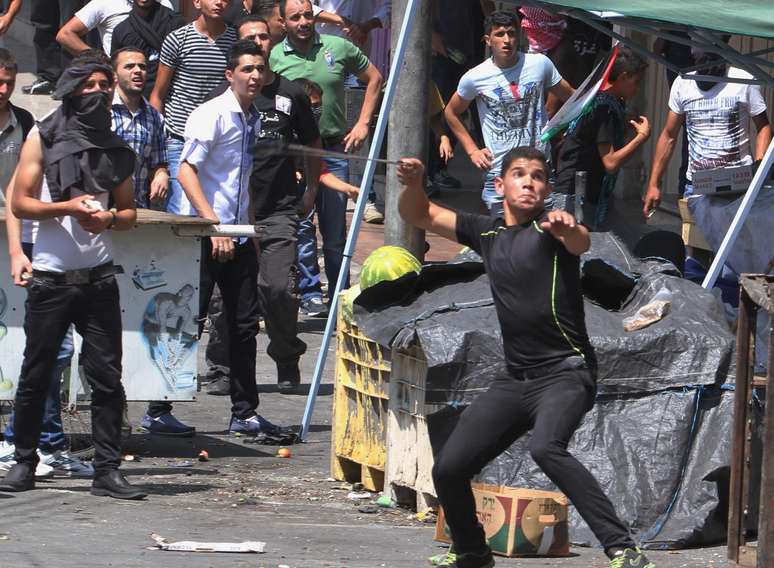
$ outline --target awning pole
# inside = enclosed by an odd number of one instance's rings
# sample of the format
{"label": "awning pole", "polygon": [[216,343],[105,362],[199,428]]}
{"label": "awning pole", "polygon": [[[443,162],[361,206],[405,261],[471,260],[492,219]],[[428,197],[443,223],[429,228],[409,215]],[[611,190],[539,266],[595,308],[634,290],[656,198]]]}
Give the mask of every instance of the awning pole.
{"label": "awning pole", "polygon": [[423,0],[408,0],[397,44],[392,55],[390,70],[381,106],[373,140],[369,149],[369,160],[366,165],[361,184],[360,190],[344,250],[343,261],[331,300],[328,317],[307,399],[301,427],[300,438],[305,441],[308,433],[314,406],[319,389],[332,335],[335,328],[339,294],[342,289],[348,273],[367,199],[368,190],[371,186],[377,164],[373,160],[379,156],[390,112],[406,50],[409,33],[413,25],[418,5]]}
{"label": "awning pole", "polygon": [[774,138],[768,148],[759,166],[727,232],[716,254],[712,264],[702,284],[705,289],[712,288],[717,280],[738,235],[746,219],[769,172],[774,161]]}

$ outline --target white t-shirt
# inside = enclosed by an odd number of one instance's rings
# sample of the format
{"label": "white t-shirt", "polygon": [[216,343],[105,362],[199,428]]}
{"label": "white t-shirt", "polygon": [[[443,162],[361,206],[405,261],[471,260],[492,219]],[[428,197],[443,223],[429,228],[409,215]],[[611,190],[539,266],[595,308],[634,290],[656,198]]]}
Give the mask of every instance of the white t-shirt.
{"label": "white t-shirt", "polygon": [[[669,109],[677,114],[684,116],[689,146],[689,162],[686,175],[688,180],[692,180],[694,171],[751,164],[753,160],[751,154],[748,127],[749,119],[766,111],[766,106],[759,86],[739,83],[717,83],[710,90],[702,91],[694,80],[678,77],[674,82],[670,92]],[[753,78],[750,74],[740,69],[731,67],[727,76],[737,78]]]}
{"label": "white t-shirt", "polygon": [[549,58],[541,54],[520,54],[516,65],[503,69],[496,66],[491,58],[466,72],[460,80],[457,91],[458,95],[467,102],[476,99],[485,145],[494,154],[493,171],[499,176],[502,158],[509,150],[519,146],[529,146],[545,151],[546,145],[540,142],[541,129],[548,119],[544,103],[545,92],[559,83],[563,79]]}
{"label": "white t-shirt", "polygon": [[[111,44],[113,31],[117,25],[126,19],[131,11],[133,4],[132,0],[92,0],[74,14],[88,30],[98,29],[102,42],[104,53],[111,55]],[[170,9],[174,8],[169,0],[157,0],[164,6]]]}

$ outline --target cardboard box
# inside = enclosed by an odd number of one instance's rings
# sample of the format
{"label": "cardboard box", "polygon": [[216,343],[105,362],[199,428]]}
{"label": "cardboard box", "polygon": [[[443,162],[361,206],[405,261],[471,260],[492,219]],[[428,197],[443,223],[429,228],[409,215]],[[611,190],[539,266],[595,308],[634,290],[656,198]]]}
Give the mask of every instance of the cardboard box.
{"label": "cardboard box", "polygon": [[699,195],[724,194],[733,194],[744,193],[748,188],[752,180],[753,174],[752,165],[722,168],[705,170],[694,172],[692,182],[694,194]]}
{"label": "cardboard box", "polygon": [[[568,556],[569,547],[567,498],[562,493],[493,486],[473,483],[473,490],[478,518],[484,529],[488,543],[494,554],[505,556]],[[436,527],[435,540],[451,544],[451,539],[442,509],[440,509]]]}

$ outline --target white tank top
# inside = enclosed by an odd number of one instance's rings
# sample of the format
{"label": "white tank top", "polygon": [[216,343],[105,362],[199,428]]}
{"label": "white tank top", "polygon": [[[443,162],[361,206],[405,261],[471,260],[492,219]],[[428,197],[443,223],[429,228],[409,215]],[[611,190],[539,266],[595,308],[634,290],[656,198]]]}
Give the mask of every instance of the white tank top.
{"label": "white tank top", "polygon": [[[37,222],[38,227],[33,250],[32,269],[54,272],[60,272],[85,268],[92,268],[111,261],[113,257],[112,241],[108,230],[96,235],[84,230],[72,216],[64,216]],[[41,192],[41,201],[50,202],[51,196],[44,176]],[[101,193],[96,198],[102,205],[107,210],[108,193]],[[72,189],[72,198],[83,194],[80,190]]]}

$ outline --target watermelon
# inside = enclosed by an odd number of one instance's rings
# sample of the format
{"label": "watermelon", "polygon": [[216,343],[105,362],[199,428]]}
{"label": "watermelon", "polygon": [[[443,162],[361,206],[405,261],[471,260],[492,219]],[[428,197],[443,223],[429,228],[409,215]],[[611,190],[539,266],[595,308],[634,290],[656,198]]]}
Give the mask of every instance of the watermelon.
{"label": "watermelon", "polygon": [[343,321],[348,325],[352,324],[353,316],[353,302],[361,292],[361,289],[359,285],[355,285],[342,293],[340,301],[341,303],[341,312]]}
{"label": "watermelon", "polygon": [[402,247],[394,246],[383,246],[372,252],[364,262],[360,275],[360,289],[365,290],[380,282],[394,280],[410,272],[420,272],[421,264],[411,253]]}

